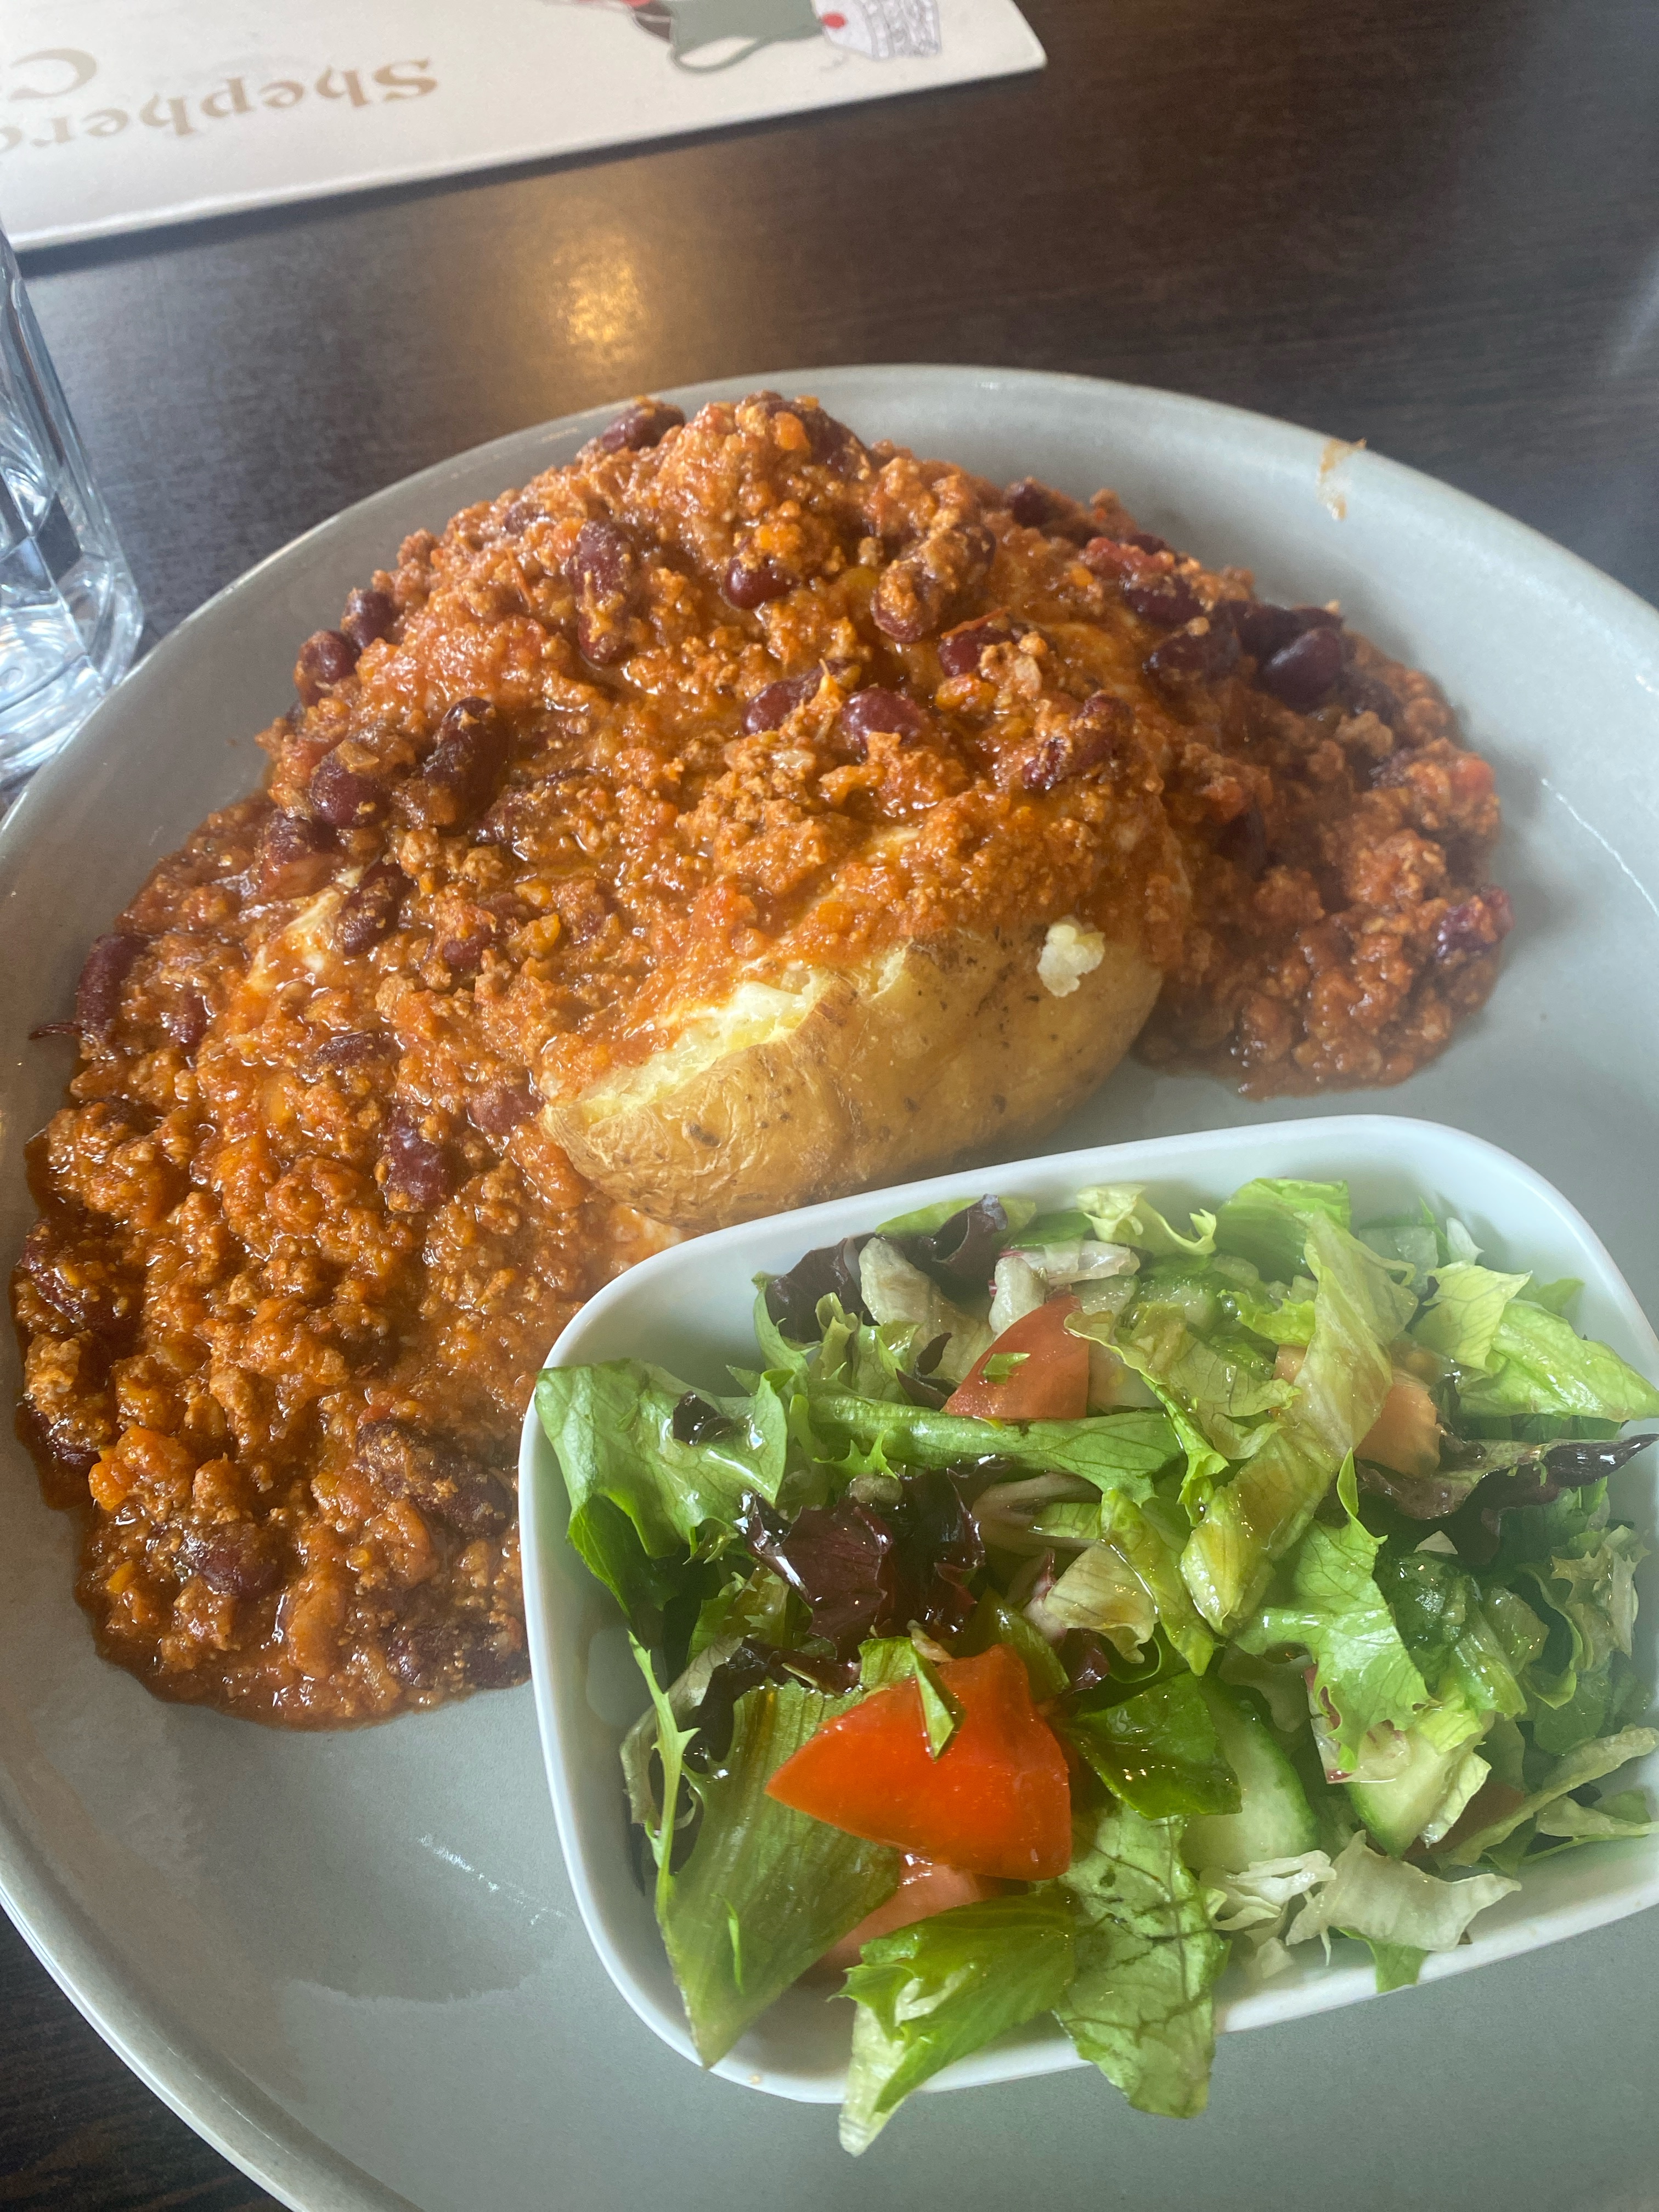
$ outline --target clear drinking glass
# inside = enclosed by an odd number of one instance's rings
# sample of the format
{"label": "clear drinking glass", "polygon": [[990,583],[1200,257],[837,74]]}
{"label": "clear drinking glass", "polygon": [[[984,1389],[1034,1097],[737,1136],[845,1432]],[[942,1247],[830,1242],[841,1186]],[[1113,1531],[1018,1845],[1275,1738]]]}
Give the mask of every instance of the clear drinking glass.
{"label": "clear drinking glass", "polygon": [[70,736],[131,665],[143,620],[143,605],[87,461],[27,297],[13,250],[0,232],[0,812],[22,781]]}

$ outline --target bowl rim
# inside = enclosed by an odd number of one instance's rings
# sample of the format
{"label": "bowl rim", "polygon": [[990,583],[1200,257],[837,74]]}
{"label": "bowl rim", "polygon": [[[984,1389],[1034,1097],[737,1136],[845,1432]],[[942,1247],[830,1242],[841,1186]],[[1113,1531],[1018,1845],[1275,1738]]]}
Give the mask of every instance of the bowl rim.
{"label": "bowl rim", "polygon": [[[1398,1115],[1360,1114],[1291,1119],[1102,1145],[935,1175],[757,1218],[686,1240],[647,1259],[607,1285],[574,1316],[549,1352],[545,1366],[576,1365],[589,1335],[685,1267],[688,1251],[703,1279],[784,1224],[800,1251],[941,1199],[988,1189],[1017,1193],[1032,1181],[1082,1188],[1093,1180],[1138,1181],[1155,1188],[1159,1176],[1187,1184],[1218,1170],[1214,1194],[1220,1195],[1228,1155],[1299,1144],[1352,1157],[1355,1172],[1375,1160],[1446,1193],[1443,1171],[1413,1165],[1437,1153],[1483,1160],[1538,1212],[1504,1238],[1523,1249],[1531,1221],[1552,1218],[1583,1261],[1585,1283],[1614,1306],[1651,1373],[1659,1376],[1659,1336],[1592,1224],[1547,1179],[1510,1152],[1455,1126]],[[572,1692],[556,1633],[562,1606],[550,1593],[548,1548],[563,1546],[563,1531],[546,1519],[563,1497],[556,1455],[542,1433],[532,1399],[521,1431],[519,1480],[526,1614],[538,1727],[559,1838],[582,1922],[614,1985],[637,2017],[684,2057],[700,2063],[683,2021],[636,1977],[608,1926],[584,1831],[580,1785],[566,1758],[557,1703]],[[1628,1887],[1502,1920],[1451,1952],[1429,1955],[1420,1978],[1430,1982],[1564,1940],[1659,1903],[1659,1838],[1613,1847],[1638,1873]],[[1237,2033],[1365,2001],[1377,1994],[1370,1968],[1336,1965],[1291,1990],[1272,1984],[1218,2002],[1218,2030]],[[960,2061],[923,2085],[931,2092],[1007,2081],[1087,2063],[1056,2031]],[[795,2102],[836,2101],[845,2076],[770,2065],[756,2048],[757,2023],[712,2072]],[[601,1619],[620,1622],[615,1603],[595,1581],[588,1592]],[[586,1650],[568,1655],[573,1669],[586,1674]]]}

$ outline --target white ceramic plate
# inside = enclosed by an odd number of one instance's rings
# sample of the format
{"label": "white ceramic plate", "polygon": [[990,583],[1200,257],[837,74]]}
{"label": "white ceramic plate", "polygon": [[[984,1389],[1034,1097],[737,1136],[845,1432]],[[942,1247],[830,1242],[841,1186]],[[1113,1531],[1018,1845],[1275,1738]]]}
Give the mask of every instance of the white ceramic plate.
{"label": "white ceramic plate", "polygon": [[[1104,2143],[1115,2189],[1139,2212],[1179,2212],[1225,2192],[1232,2212],[1328,2212],[1334,2112],[1341,2114],[1344,2197],[1353,2211],[1456,2197],[1468,2212],[1612,2203],[1583,2188],[1644,2190],[1659,2161],[1659,2100],[1635,2093],[1628,2053],[1659,2042],[1659,1916],[1395,2001],[1229,2042],[1207,2123],[1185,2130],[1138,2120],[1073,2075],[921,2102],[856,2168],[842,2160],[826,2115],[735,2093],[665,2049],[617,1997],[579,1920],[549,1812],[528,1688],[356,1735],[289,1738],[160,1703],[98,1661],[71,1600],[72,1529],[40,1506],[28,1463],[8,1441],[0,1452],[0,1895],[62,1984],[145,2080],[276,2196],[320,2212],[532,2212],[672,2201],[675,2212],[731,2212],[789,2194],[814,2207],[946,2212],[1042,2193],[1048,2208],[1098,2205]],[[1519,922],[1494,1006],[1438,1064],[1371,1106],[1475,1129],[1547,1174],[1594,1224],[1650,1311],[1659,1298],[1659,616],[1575,559],[1493,513],[1368,453],[1328,459],[1318,435],[1175,396],[1039,374],[907,368],[780,373],[723,382],[811,390],[857,425],[1007,478],[1031,471],[1080,493],[1115,483],[1150,526],[1215,559],[1255,562],[1264,592],[1298,600],[1340,593],[1359,625],[1440,677],[1498,770],[1511,828],[1502,864]],[[378,495],[264,563],[165,640],[31,789],[0,833],[0,1252],[15,1252],[29,1217],[19,1147],[58,1101],[65,1048],[23,1042],[29,1026],[64,1011],[85,945],[202,813],[249,787],[263,763],[251,737],[287,701],[295,647],[406,533],[568,455],[611,410],[502,440]],[[1073,1146],[1274,1119],[1210,1082],[1162,1079],[1131,1064],[1062,1135]],[[0,1386],[15,1382],[10,1336],[0,1333]],[[1386,2099],[1355,2100],[1358,2080],[1387,2080]]]}
{"label": "white ceramic plate", "polygon": [[[644,1357],[702,1390],[730,1390],[730,1364],[754,1366],[754,1276],[785,1272],[800,1255],[944,1198],[994,1193],[1059,1210],[1092,1183],[1145,1182],[1165,1211],[1217,1201],[1258,1175],[1347,1181],[1358,1222],[1413,1211],[1422,1197],[1464,1220],[1491,1264],[1586,1284],[1573,1319],[1583,1333],[1604,1340],[1649,1376],[1659,1376],[1659,1340],[1595,1231],[1540,1176],[1480,1138],[1407,1118],[1357,1115],[1170,1137],[936,1178],[744,1224],[664,1252],[605,1288],[567,1327],[550,1356],[558,1366]],[[649,1899],[635,1874],[617,1755],[625,1726],[647,1703],[618,1613],[563,1540],[568,1509],[556,1458],[531,1410],[525,1421],[520,1464],[527,1622],[544,1756],[565,1857],[583,1919],[619,1992],[659,2037],[696,2063]],[[1437,1979],[1629,1916],[1659,1899],[1659,1835],[1608,1850],[1570,1853],[1528,1873],[1523,1889],[1481,1917],[1473,1942],[1425,1962],[1425,1978]],[[763,2015],[715,2069],[731,2079],[802,2101],[839,2100],[844,2090],[851,2012],[797,1988]],[[1217,2009],[1224,2030],[1278,2023],[1376,1994],[1370,1963],[1316,1964],[1304,1952],[1293,1969],[1255,1994],[1232,1993]],[[1051,2021],[1027,2028],[936,2076],[929,2088],[966,2087],[1082,2065],[1068,2038]],[[1616,1503],[1651,1538],[1659,1480],[1650,1452],[1619,1480]],[[1638,1660],[1651,1682],[1658,1554],[1641,1571],[1641,1596],[1650,1606]],[[1659,1778],[1659,1752],[1614,1786]]]}

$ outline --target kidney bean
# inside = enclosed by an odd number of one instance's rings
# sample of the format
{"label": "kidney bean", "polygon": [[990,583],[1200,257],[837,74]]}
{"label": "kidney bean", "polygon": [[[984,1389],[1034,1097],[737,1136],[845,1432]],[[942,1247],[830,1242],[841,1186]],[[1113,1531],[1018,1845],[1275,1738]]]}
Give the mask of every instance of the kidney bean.
{"label": "kidney bean", "polygon": [[259,832],[253,872],[259,892],[266,897],[285,899],[303,896],[322,887],[331,879],[338,863],[338,848],[333,830],[320,822],[278,811],[267,817]]}
{"label": "kidney bean", "polygon": [[312,635],[302,646],[293,672],[295,689],[305,706],[315,706],[325,691],[352,672],[358,658],[359,648],[339,631],[324,629]]}
{"label": "kidney bean", "polygon": [[1133,714],[1124,701],[1099,691],[1086,700],[1066,729],[1048,734],[1021,769],[1021,781],[1026,789],[1039,793],[1109,765],[1132,736]]}
{"label": "kidney bean", "polygon": [[1467,900],[1448,909],[1437,926],[1433,944],[1436,960],[1447,965],[1492,950],[1511,932],[1514,920],[1510,900],[1500,886],[1486,886]]}
{"label": "kidney bean", "polygon": [[341,1070],[398,1054],[396,1040],[385,1031],[347,1031],[330,1038],[316,1048],[312,1056],[317,1066],[331,1070]]}
{"label": "kidney bean", "polygon": [[769,416],[787,412],[798,418],[806,434],[811,459],[845,482],[854,477],[868,459],[867,449],[854,431],[811,400],[787,400],[774,391],[754,394],[748,404],[757,406]]}
{"label": "kidney bean", "polygon": [[1045,526],[1051,511],[1052,501],[1048,489],[1036,479],[1030,477],[1011,483],[1005,493],[1005,501],[1014,520],[1022,526],[1040,529]]}
{"label": "kidney bean", "polygon": [[160,1018],[162,1028],[172,1040],[188,1055],[193,1054],[206,1032],[210,1018],[210,1008],[199,992],[191,990],[185,993],[177,1003],[162,1010]]}
{"label": "kidney bean", "polygon": [[637,571],[638,553],[630,538],[617,524],[606,520],[588,520],[580,526],[571,559],[571,570],[580,591],[603,604],[622,599],[630,589]]}
{"label": "kidney bean", "polygon": [[407,802],[421,819],[432,827],[458,827],[487,807],[507,763],[509,745],[507,727],[489,702],[469,696],[451,706],[439,725],[436,744],[425,761],[418,784],[406,787]]}
{"label": "kidney bean", "polygon": [[725,573],[722,588],[728,603],[742,611],[750,611],[787,594],[794,588],[796,580],[769,556],[757,560],[739,556],[732,558]]}
{"label": "kidney bean", "polygon": [[647,396],[636,400],[600,434],[597,441],[601,449],[608,453],[646,450],[655,447],[671,429],[682,426],[686,419],[678,407]]}
{"label": "kidney bean", "polygon": [[847,425],[817,405],[795,407],[794,410],[806,431],[813,459],[841,480],[847,481],[856,476],[868,459],[867,448],[855,433]]}
{"label": "kidney bean", "polygon": [[485,1689],[512,1687],[529,1679],[531,1669],[527,1650],[514,1640],[513,1632],[505,1626],[488,1626],[481,1623],[475,1627],[469,1623],[461,1633],[460,1663],[464,1679],[474,1686]]}
{"label": "kidney bean", "polygon": [[338,829],[365,826],[380,818],[386,811],[389,798],[385,786],[375,778],[345,766],[337,749],[324,756],[312,774],[307,788],[308,803],[320,819]]}
{"label": "kidney bean", "polygon": [[931,725],[926,712],[903,695],[882,687],[870,686],[854,693],[842,710],[837,729],[856,759],[865,758],[870,737],[878,732],[895,735],[903,743],[916,741],[927,733]]}
{"label": "kidney bean", "polygon": [[1285,607],[1269,603],[1248,601],[1221,601],[1216,611],[1232,623],[1243,650],[1263,665],[1310,629],[1340,628],[1340,618],[1324,607]]}
{"label": "kidney bean", "polygon": [[609,665],[623,658],[629,648],[624,620],[638,574],[639,552],[625,532],[611,520],[591,520],[580,526],[569,566],[579,594],[578,643],[584,656],[597,665]]}
{"label": "kidney bean", "polygon": [[386,1198],[405,1210],[428,1210],[443,1203],[453,1194],[457,1181],[455,1164],[448,1146],[423,1135],[417,1113],[401,1104],[394,1107],[387,1121],[381,1152],[386,1168],[385,1188]]}
{"label": "kidney bean", "polygon": [[939,641],[938,652],[942,672],[949,678],[978,674],[981,654],[992,647],[1012,642],[1014,629],[1006,618],[999,614],[981,617],[950,630]]}
{"label": "kidney bean", "polygon": [[519,536],[534,521],[541,518],[543,511],[538,501],[527,492],[516,496],[503,512],[501,525],[503,533],[507,536]]}
{"label": "kidney bean", "polygon": [[1213,842],[1216,854],[1237,865],[1252,880],[1259,879],[1267,865],[1268,848],[1265,822],[1258,805],[1253,799],[1243,811],[1221,827]]}
{"label": "kidney bean", "polygon": [[1342,672],[1343,646],[1339,634],[1331,628],[1310,628],[1272,656],[1258,671],[1258,683],[1294,711],[1305,714],[1313,711],[1328,697]]}
{"label": "kidney bean", "polygon": [[36,1407],[27,1402],[19,1407],[15,1425],[20,1440],[38,1462],[45,1462],[43,1485],[48,1503],[64,1508],[86,1503],[85,1480],[100,1456],[100,1448],[81,1433],[71,1421],[50,1419]]}
{"label": "kidney bean", "polygon": [[392,1631],[386,1645],[388,1667],[398,1680],[410,1688],[429,1688],[447,1682],[450,1686],[508,1687],[528,1678],[528,1653],[511,1642],[505,1632],[465,1620],[431,1620],[399,1623]]}
{"label": "kidney bean", "polygon": [[24,1241],[19,1267],[41,1295],[75,1330],[115,1340],[124,1337],[138,1317],[141,1298],[139,1285],[119,1264],[110,1246],[93,1230],[45,1218],[33,1224]]}
{"label": "kidney bean", "polygon": [[341,633],[360,653],[370,644],[389,635],[397,620],[398,608],[390,594],[375,587],[360,587],[350,592],[340,625]]}
{"label": "kidney bean", "polygon": [[282,1579],[282,1568],[276,1547],[268,1531],[251,1522],[240,1521],[186,1529],[181,1539],[177,1559],[184,1575],[198,1575],[215,1592],[240,1598],[254,1598],[269,1593]]}
{"label": "kidney bean", "polygon": [[462,933],[442,939],[435,947],[439,959],[454,974],[470,973],[481,966],[485,953],[497,939],[498,931],[495,918],[477,910]]}
{"label": "kidney bean", "polygon": [[358,885],[349,893],[336,920],[334,933],[339,950],[350,956],[365,952],[389,933],[412,885],[409,878],[392,862],[380,860],[367,869]]}
{"label": "kidney bean", "polygon": [[1349,666],[1345,672],[1341,687],[1341,698],[1352,714],[1371,713],[1390,728],[1397,730],[1404,717],[1404,706],[1390,688],[1382,679]]}
{"label": "kidney bean", "polygon": [[1147,554],[1155,555],[1169,552],[1172,550],[1168,542],[1155,533],[1136,530],[1126,533],[1121,542]]}
{"label": "kidney bean", "polygon": [[1229,624],[1212,621],[1203,631],[1178,630],[1160,642],[1142,663],[1146,672],[1158,678],[1196,678],[1213,680],[1227,674],[1238,661],[1240,647],[1235,633]]}
{"label": "kidney bean", "polygon": [[88,950],[76,989],[76,1024],[83,1037],[106,1040],[119,1014],[122,988],[135,961],[150,940],[137,933],[118,932],[99,937]]}
{"label": "kidney bean", "polygon": [[495,1469],[449,1438],[430,1436],[404,1423],[391,1419],[362,1424],[357,1431],[355,1462],[390,1498],[407,1498],[422,1511],[466,1537],[494,1533],[507,1526],[514,1514],[511,1492]]}
{"label": "kidney bean", "polygon": [[996,550],[994,537],[984,525],[970,522],[939,532],[926,540],[916,551],[895,561],[882,572],[871,600],[871,615],[878,628],[900,643],[915,643],[939,629],[952,603],[977,584],[992,566]]}
{"label": "kidney bean", "polygon": [[742,725],[744,734],[753,735],[780,727],[792,712],[814,697],[820,687],[823,672],[821,663],[797,676],[775,681],[752,696],[745,706]]}
{"label": "kidney bean", "polygon": [[537,1113],[538,1100],[526,1078],[503,1078],[468,1095],[467,1116],[485,1136],[504,1140],[516,1127]]}
{"label": "kidney bean", "polygon": [[1016,523],[1061,536],[1082,545],[1097,534],[1097,519],[1081,503],[1030,477],[1008,485],[1004,499]]}
{"label": "kidney bean", "polygon": [[1143,620],[1167,629],[1178,629],[1205,612],[1200,600],[1185,580],[1171,574],[1156,573],[1150,576],[1126,580],[1121,588],[1124,600]]}

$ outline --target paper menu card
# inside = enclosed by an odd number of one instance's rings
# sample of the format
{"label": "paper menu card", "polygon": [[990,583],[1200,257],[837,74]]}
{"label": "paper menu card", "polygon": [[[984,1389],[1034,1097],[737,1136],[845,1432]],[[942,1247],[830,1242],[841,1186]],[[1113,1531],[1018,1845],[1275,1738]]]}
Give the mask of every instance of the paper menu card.
{"label": "paper menu card", "polygon": [[1044,53],[1012,0],[7,0],[0,11],[0,223],[20,248],[62,243],[230,211],[577,152],[1039,68]]}

